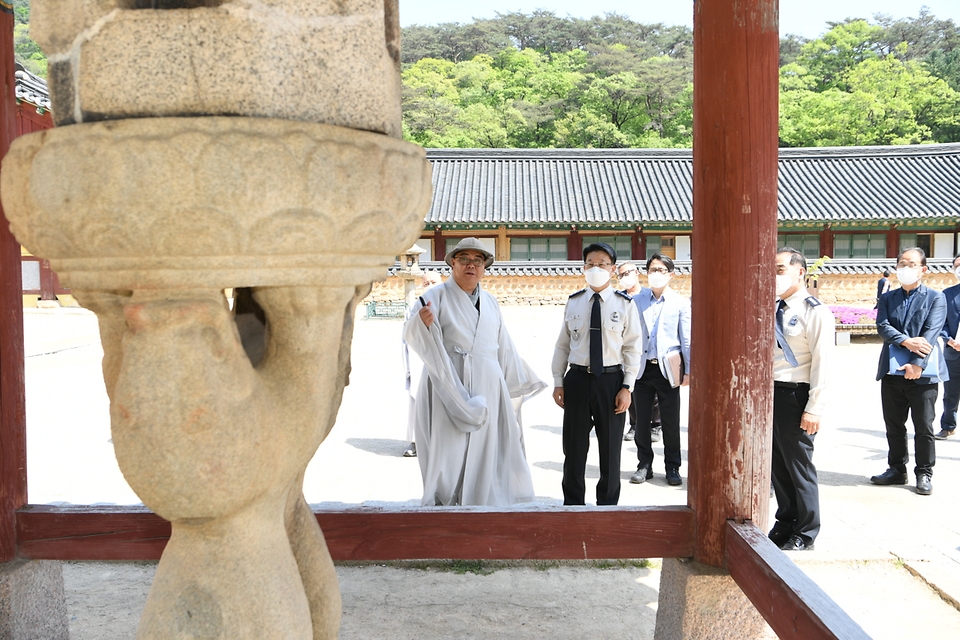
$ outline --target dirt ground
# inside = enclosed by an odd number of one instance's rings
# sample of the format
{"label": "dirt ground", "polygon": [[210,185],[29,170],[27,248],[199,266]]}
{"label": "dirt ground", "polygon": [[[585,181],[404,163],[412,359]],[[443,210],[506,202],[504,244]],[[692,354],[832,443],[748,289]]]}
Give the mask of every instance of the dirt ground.
{"label": "dirt ground", "polygon": [[[879,384],[873,380],[880,345],[862,342],[839,348],[833,365],[834,395],[817,438],[815,459],[820,476],[823,529],[814,550],[790,556],[874,638],[955,638],[960,621],[960,501],[960,438],[938,443],[933,496],[918,497],[911,487],[875,487],[867,479],[886,468],[886,444],[879,406]],[[449,564],[422,570],[406,563],[338,566],[344,607],[340,638],[652,638],[658,599],[659,561],[650,566],[601,567],[575,563],[553,566],[485,562],[481,568]],[[108,404],[99,368],[101,355],[95,317],[85,311],[31,311],[26,317],[29,500],[34,503],[135,504],[140,501],[126,484],[114,458],[110,437]],[[304,495],[314,505],[418,505],[421,487],[417,461],[400,456],[406,445],[406,399],[400,366],[399,321],[362,319],[356,322],[351,383],[345,391],[336,426],[308,468]],[[64,563],[72,638],[103,640],[133,637],[155,566],[151,563]],[[561,504],[561,412],[544,392],[523,407],[526,444],[539,505]],[[506,307],[503,314],[524,358],[549,382],[549,362],[563,312],[560,307]],[[655,479],[638,486],[627,482],[636,465],[636,446],[624,442],[621,505],[686,504],[686,487],[668,487],[663,477],[662,449],[656,446]],[[588,492],[600,474],[595,451],[591,451],[587,470]],[[684,411],[682,444],[685,461],[688,425]]]}

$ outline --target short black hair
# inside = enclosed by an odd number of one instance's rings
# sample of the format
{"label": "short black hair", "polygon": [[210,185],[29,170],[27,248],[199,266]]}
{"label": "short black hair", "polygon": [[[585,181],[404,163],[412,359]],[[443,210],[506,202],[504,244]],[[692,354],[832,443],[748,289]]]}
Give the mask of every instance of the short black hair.
{"label": "short black hair", "polygon": [[883,275],[884,277],[888,277],[891,275],[891,271],[887,268],[886,267],[883,271]]}
{"label": "short black hair", "polygon": [[674,262],[670,257],[663,255],[659,253],[656,253],[646,260],[646,270],[649,271],[651,264],[654,260],[658,260],[667,268],[668,272],[674,272],[675,268]]}
{"label": "short black hair", "polygon": [[918,252],[921,256],[921,265],[926,267],[926,254],[924,250],[919,247],[910,247],[901,250],[897,257],[898,264],[900,260],[905,253],[913,251]]}
{"label": "short black hair", "polygon": [[585,263],[588,254],[597,251],[602,251],[608,254],[614,264],[617,262],[617,255],[615,250],[610,244],[599,242],[601,243],[593,243],[583,248],[583,258]]}
{"label": "short black hair", "polygon": [[792,247],[785,246],[778,249],[776,255],[787,253],[791,254],[789,264],[796,265],[800,265],[806,272],[807,268],[806,260],[800,251]]}

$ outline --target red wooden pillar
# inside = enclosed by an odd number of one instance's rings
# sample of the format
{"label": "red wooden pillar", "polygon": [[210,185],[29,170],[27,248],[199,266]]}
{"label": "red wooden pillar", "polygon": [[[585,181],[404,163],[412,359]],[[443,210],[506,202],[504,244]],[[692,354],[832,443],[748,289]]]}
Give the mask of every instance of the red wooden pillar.
{"label": "red wooden pillar", "polygon": [[574,225],[571,229],[567,245],[567,259],[571,261],[582,261],[583,240],[578,229]]}
{"label": "red wooden pillar", "polygon": [[825,255],[830,257],[834,257],[834,240],[833,242],[834,235],[830,225],[826,225],[824,229],[820,233],[820,254],[821,256]]}
{"label": "red wooden pillar", "polygon": [[774,336],[774,289],[777,206],[778,130],[778,0],[698,0],[694,6],[694,108],[693,189],[694,236],[710,240],[693,242],[692,305],[692,383],[690,407],[690,462],[689,505],[695,510],[697,523],[695,559],[708,565],[724,566],[726,520],[751,520],[765,528],[769,499],[772,399],[772,352]]}
{"label": "red wooden pillar", "polygon": [[[12,561],[16,552],[15,511],[27,502],[24,371],[22,292],[20,246],[10,233],[7,219],[3,215],[0,219],[0,562]],[[2,95],[0,99],[0,156],[5,155],[16,135],[13,36],[14,19],[10,5],[0,4],[0,70],[2,74]]]}
{"label": "red wooden pillar", "polygon": [[434,231],[434,239],[433,243],[434,249],[434,254],[433,259],[439,261],[444,261],[446,254],[445,239],[442,234],[441,227],[437,226]]}
{"label": "red wooden pillar", "polygon": [[641,226],[632,236],[632,257],[634,261],[645,262],[646,260],[646,240]]}
{"label": "red wooden pillar", "polygon": [[895,224],[890,226],[886,236],[886,258],[896,258],[899,252],[899,232]]}

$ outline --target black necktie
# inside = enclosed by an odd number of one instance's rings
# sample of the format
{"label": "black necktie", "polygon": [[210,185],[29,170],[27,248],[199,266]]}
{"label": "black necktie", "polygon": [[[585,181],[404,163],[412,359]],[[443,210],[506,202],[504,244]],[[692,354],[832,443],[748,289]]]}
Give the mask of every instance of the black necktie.
{"label": "black necktie", "polygon": [[593,375],[598,377],[602,374],[603,368],[603,353],[601,323],[601,297],[598,292],[593,295],[593,303],[591,315],[590,330],[590,368]]}
{"label": "black necktie", "polygon": [[777,344],[784,353],[785,358],[790,365],[794,367],[798,366],[798,362],[791,348],[785,339],[783,323],[784,319],[784,309],[786,305],[785,300],[780,300],[778,306],[776,314],[776,321],[775,325]]}

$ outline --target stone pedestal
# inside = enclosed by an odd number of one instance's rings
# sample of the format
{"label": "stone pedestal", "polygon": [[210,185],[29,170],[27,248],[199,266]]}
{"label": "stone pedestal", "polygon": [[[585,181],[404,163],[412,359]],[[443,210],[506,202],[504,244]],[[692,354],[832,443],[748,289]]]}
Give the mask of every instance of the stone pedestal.
{"label": "stone pedestal", "polygon": [[655,634],[655,640],[707,639],[714,640],[745,640],[771,638],[775,636],[760,614],[730,576],[722,570],[692,561],[677,559],[664,559],[661,576]]}
{"label": "stone pedestal", "polygon": [[0,564],[0,638],[7,640],[68,640],[69,636],[61,563],[57,561],[34,561],[16,560],[11,562]]}
{"label": "stone pedestal", "polygon": [[[141,619],[137,638],[332,639],[337,636],[341,606],[334,567],[317,522],[301,494],[304,469],[333,425],[347,378],[355,305],[419,235],[431,195],[430,167],[421,148],[401,141],[397,0],[35,0],[33,28],[49,59],[55,129],[18,138],[3,161],[0,192],[12,232],[33,254],[47,259],[80,302],[98,314],[104,353],[103,372],[110,401],[113,442],[125,479],[148,507],[171,522],[172,531]],[[223,290],[241,288],[264,314],[260,345],[244,345]]]}

